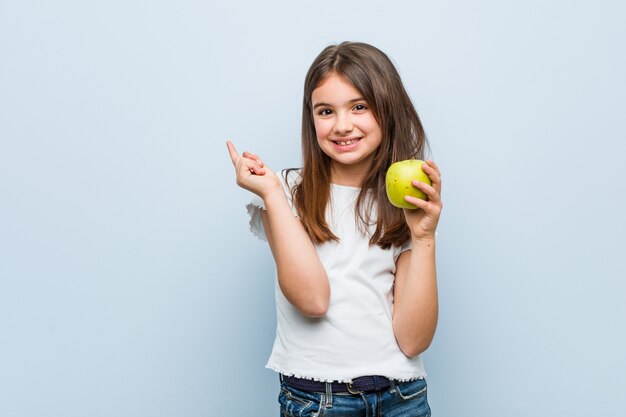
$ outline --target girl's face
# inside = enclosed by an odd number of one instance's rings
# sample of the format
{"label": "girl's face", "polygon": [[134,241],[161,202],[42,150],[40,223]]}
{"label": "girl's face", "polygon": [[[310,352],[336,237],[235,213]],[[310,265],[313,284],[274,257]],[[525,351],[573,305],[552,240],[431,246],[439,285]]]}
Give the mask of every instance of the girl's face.
{"label": "girl's face", "polygon": [[313,119],[318,143],[323,152],[332,159],[332,181],[341,183],[345,185],[360,185],[363,179],[368,173],[375,151],[381,143],[382,135],[380,127],[362,94],[351,84],[336,74],[330,74],[312,93]]}

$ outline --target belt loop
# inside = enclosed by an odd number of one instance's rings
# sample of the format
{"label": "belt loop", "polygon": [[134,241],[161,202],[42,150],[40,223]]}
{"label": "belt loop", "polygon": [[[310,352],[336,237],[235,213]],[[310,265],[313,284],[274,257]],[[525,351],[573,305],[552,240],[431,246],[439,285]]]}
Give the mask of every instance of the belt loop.
{"label": "belt loop", "polygon": [[326,390],[325,403],[324,407],[330,409],[328,408],[332,408],[333,397],[332,394],[332,383],[326,381],[325,386]]}
{"label": "belt loop", "polygon": [[279,373],[279,379],[282,384],[283,381],[283,374],[281,373]]}

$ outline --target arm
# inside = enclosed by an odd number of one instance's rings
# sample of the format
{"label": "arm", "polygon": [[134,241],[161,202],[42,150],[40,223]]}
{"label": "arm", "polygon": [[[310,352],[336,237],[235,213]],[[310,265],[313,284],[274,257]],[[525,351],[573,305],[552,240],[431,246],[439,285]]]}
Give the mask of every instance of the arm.
{"label": "arm", "polygon": [[432,186],[414,180],[413,185],[426,193],[428,201],[406,196],[405,200],[419,207],[415,210],[404,210],[405,217],[411,231],[412,250],[401,253],[396,263],[396,273],[394,289],[393,330],[399,346],[403,353],[410,357],[416,356],[426,350],[432,341],[436,329],[438,317],[438,301],[435,250],[435,232],[442,207],[440,195],[441,189],[441,175],[436,165],[431,160],[421,168],[428,174],[432,181]]}
{"label": "arm", "polygon": [[316,250],[306,231],[298,218],[293,215],[280,180],[257,156],[246,152],[239,156],[231,142],[227,142],[228,147],[237,175],[237,184],[261,197],[265,204],[266,210],[262,212],[262,219],[268,242],[277,266],[278,280],[281,290],[290,303],[306,316],[317,317],[325,315],[328,308],[330,297],[330,287],[326,272],[319,258]]}
{"label": "arm", "polygon": [[326,272],[320,260],[313,244],[301,223],[293,214],[282,189],[280,194],[269,195],[264,200],[267,210],[262,213],[263,224],[269,244],[277,266],[278,281],[282,292],[293,305],[305,315],[312,317],[319,317],[325,315],[328,308],[330,296],[330,287]]}
{"label": "arm", "polygon": [[435,240],[418,240],[412,239],[413,249],[403,253],[398,257],[394,290],[393,328],[399,347],[406,356],[413,357],[425,351],[430,345],[434,336],[438,319],[438,298],[436,276],[435,253]]}

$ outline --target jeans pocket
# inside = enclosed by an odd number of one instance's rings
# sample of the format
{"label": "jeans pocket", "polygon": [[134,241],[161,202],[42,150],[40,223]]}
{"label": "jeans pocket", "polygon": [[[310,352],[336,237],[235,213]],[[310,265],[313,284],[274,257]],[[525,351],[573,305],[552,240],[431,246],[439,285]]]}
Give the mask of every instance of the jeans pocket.
{"label": "jeans pocket", "polygon": [[317,411],[321,402],[318,394],[305,392],[283,385],[280,392],[278,401],[280,405],[281,415],[292,417],[306,417],[312,414],[312,412]]}
{"label": "jeans pocket", "polygon": [[422,397],[427,394],[427,385],[425,379],[417,379],[417,380],[398,383],[396,386],[396,392],[401,399],[406,400],[410,400]]}

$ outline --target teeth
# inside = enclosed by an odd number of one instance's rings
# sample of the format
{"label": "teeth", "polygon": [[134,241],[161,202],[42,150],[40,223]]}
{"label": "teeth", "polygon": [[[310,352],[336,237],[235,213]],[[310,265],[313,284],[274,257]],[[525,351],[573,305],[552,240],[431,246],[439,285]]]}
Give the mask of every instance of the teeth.
{"label": "teeth", "polygon": [[355,138],[354,140],[344,141],[339,141],[335,142],[343,146],[350,145],[357,142],[357,141]]}

